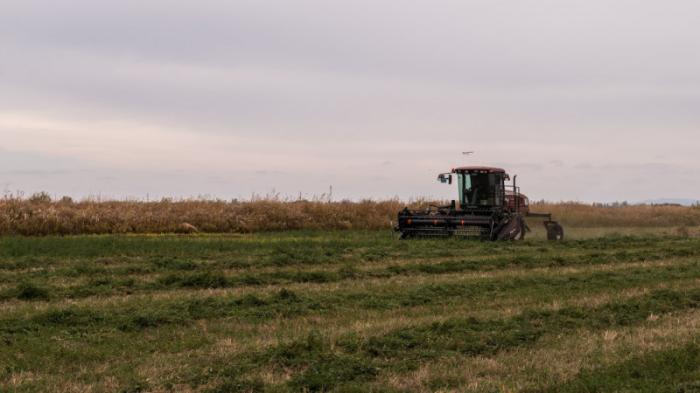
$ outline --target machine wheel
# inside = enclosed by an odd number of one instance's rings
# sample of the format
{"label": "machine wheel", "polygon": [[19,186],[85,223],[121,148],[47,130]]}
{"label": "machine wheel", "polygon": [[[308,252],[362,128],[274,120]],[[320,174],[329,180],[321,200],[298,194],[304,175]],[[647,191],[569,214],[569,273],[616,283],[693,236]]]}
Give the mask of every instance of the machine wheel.
{"label": "machine wheel", "polygon": [[564,232],[563,227],[559,224],[555,222],[546,223],[547,235],[547,239],[554,241],[560,241],[564,239]]}
{"label": "machine wheel", "polygon": [[526,227],[524,221],[521,216],[514,216],[502,227],[497,236],[497,240],[523,240],[525,236]]}

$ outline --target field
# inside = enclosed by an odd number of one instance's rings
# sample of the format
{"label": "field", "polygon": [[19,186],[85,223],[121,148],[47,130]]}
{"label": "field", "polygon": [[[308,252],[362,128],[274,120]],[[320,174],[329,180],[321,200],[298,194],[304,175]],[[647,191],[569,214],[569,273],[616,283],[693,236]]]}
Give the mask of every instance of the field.
{"label": "field", "polygon": [[273,233],[210,235],[89,235],[62,237],[0,237],[0,392],[137,392],[141,391],[252,392],[323,391],[360,392],[474,391],[479,392],[607,392],[611,391],[688,392],[700,389],[700,240],[692,235],[607,228],[594,230],[573,229],[565,243],[540,241],[541,234],[521,243],[492,243],[458,240],[397,241],[389,231],[293,231]]}

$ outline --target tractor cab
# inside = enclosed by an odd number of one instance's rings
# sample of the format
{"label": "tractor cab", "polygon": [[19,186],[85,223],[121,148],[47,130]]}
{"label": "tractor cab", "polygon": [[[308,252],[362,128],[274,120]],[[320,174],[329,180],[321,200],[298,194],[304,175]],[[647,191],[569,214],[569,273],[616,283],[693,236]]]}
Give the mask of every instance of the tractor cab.
{"label": "tractor cab", "polygon": [[499,208],[504,206],[505,186],[505,180],[510,179],[503,169],[486,167],[463,167],[453,169],[451,175],[455,177],[458,189],[459,205],[462,209],[487,208]]}
{"label": "tractor cab", "polygon": [[528,197],[520,193],[515,183],[515,175],[512,184],[505,184],[512,179],[503,169],[491,167],[461,167],[453,169],[450,173],[438,174],[438,182],[450,184],[456,181],[457,187],[459,204],[455,203],[455,207],[465,210],[473,209],[488,211],[495,209],[526,213],[529,211]]}
{"label": "tractor cab", "polygon": [[457,193],[459,200],[459,205],[455,202],[455,206],[462,210],[480,210],[484,211],[499,210],[516,210],[520,207],[526,207],[528,198],[516,191],[515,184],[505,184],[511,178],[503,169],[488,167],[461,167],[453,169],[451,173],[441,173],[438,177],[438,182],[450,184],[457,182]]}

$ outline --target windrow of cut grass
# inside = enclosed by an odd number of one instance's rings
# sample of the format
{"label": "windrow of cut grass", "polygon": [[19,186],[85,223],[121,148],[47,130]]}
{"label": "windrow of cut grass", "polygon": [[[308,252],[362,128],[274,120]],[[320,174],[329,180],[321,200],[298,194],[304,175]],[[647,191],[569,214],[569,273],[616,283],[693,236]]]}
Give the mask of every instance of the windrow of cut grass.
{"label": "windrow of cut grass", "polygon": [[673,392],[695,392],[700,390],[700,340],[697,339],[680,347],[646,353],[612,366],[599,369],[586,369],[573,379],[565,383],[547,388],[527,390],[528,393],[564,393],[585,392],[624,391],[644,393]]}
{"label": "windrow of cut grass", "polygon": [[[284,200],[274,197],[246,201],[198,200],[163,200],[154,202],[136,201],[85,201],[75,202],[68,198],[54,201],[45,193],[28,199],[6,196],[0,200],[0,234],[38,235],[61,234],[171,233],[199,231],[209,233],[243,233],[308,229],[315,230],[365,230],[390,229],[398,211],[407,206],[416,209],[424,208],[433,203],[442,204],[446,203],[421,200],[404,202],[397,199],[378,201],[367,200],[359,201]],[[700,226],[700,207],[637,205],[623,205],[612,207],[579,203],[537,203],[532,206],[533,210],[553,213],[556,218],[569,227],[679,227],[682,233],[689,233],[686,227]]]}
{"label": "windrow of cut grass", "polygon": [[[580,328],[568,334],[544,335],[535,345],[514,347],[491,355],[469,356],[459,354],[421,365],[418,369],[404,372],[390,372],[379,377],[372,385],[378,386],[390,386],[400,391],[476,391],[480,392],[511,391],[533,392],[542,391],[557,391],[557,387],[574,380],[583,373],[615,369],[620,365],[647,355],[676,349],[698,341],[697,327],[700,323],[700,309],[696,309],[680,310],[665,314],[651,314],[645,321],[623,326],[609,327],[604,329]],[[595,390],[573,389],[570,391],[609,391],[602,382]]]}
{"label": "windrow of cut grass", "polygon": [[300,293],[283,288],[269,295],[258,295],[252,292],[242,296],[201,296],[160,300],[141,297],[111,305],[70,305],[29,312],[25,309],[6,313],[0,319],[0,332],[11,334],[29,334],[48,329],[62,328],[75,334],[116,329],[124,331],[139,330],[166,325],[185,324],[204,319],[234,318],[241,321],[258,323],[277,318],[288,318],[309,315],[324,315],[350,312],[357,309],[386,310],[421,306],[467,302],[476,303],[483,302],[495,296],[531,296],[550,297],[549,291],[553,291],[560,296],[576,293],[629,288],[661,281],[666,282],[700,278],[700,267],[693,262],[658,266],[640,267],[617,270],[596,270],[565,274],[538,273],[522,276],[509,276],[498,278],[440,281],[407,285],[406,280],[397,285],[392,283],[373,285],[373,291],[355,288],[305,293]]}
{"label": "windrow of cut grass", "polygon": [[[10,253],[14,259],[0,267],[0,284],[6,283],[0,291],[0,299],[40,300],[69,298],[76,299],[97,296],[128,295],[153,291],[184,289],[210,289],[279,286],[301,283],[336,283],[344,281],[361,281],[369,279],[389,279],[396,276],[418,276],[441,275],[470,272],[487,272],[508,269],[535,269],[597,265],[633,262],[650,262],[673,258],[695,258],[700,252],[696,242],[682,239],[652,238],[647,239],[629,238],[629,244],[608,250],[602,247],[616,242],[591,241],[578,243],[586,246],[574,248],[559,247],[556,243],[532,247],[527,244],[513,244],[498,248],[490,243],[439,242],[409,243],[378,239],[373,253],[352,248],[349,243],[320,242],[303,253],[296,242],[263,243],[255,250],[256,258],[242,262],[240,251],[234,259],[230,253],[222,252],[210,255],[200,255],[201,243],[198,239],[182,239],[181,243],[191,242],[194,246],[181,250],[171,249],[172,256],[108,258],[96,251],[82,248],[79,256],[43,265],[44,257],[35,258],[38,249],[27,249],[29,257],[15,249]],[[241,243],[247,251],[249,240],[232,238],[226,248],[233,250],[232,244]],[[133,249],[137,239],[127,238],[120,246]],[[28,242],[25,238],[5,239],[7,244]],[[83,245],[84,240],[70,238],[63,241],[68,245],[73,242]],[[161,238],[161,243],[170,244],[173,238]],[[146,243],[158,244],[157,238],[149,238]],[[287,255],[289,259],[280,259],[278,252]],[[40,240],[51,243],[57,240],[45,238]],[[100,245],[104,239],[96,239],[95,244]],[[102,249],[100,253],[109,253],[109,249]],[[469,256],[463,255],[468,248]],[[601,247],[589,248],[596,244]],[[92,253],[93,259],[87,258]]]}
{"label": "windrow of cut grass", "polygon": [[[76,283],[57,286],[50,283],[51,279],[44,274],[42,280],[35,279],[31,281],[25,278],[16,285],[0,290],[0,300],[16,299],[27,301],[40,301],[128,295],[180,289],[193,290],[287,286],[291,284],[315,283],[320,284],[382,279],[389,280],[398,276],[417,276],[462,274],[466,272],[478,272],[477,276],[487,276],[486,272],[504,271],[513,274],[526,274],[528,270],[601,265],[612,266],[636,262],[640,266],[656,267],[653,262],[670,258],[663,254],[649,257],[635,258],[634,254],[622,256],[613,254],[607,259],[597,254],[595,258],[587,259],[586,255],[576,256],[564,261],[543,259],[537,263],[532,260],[528,262],[495,260],[457,261],[440,262],[436,264],[395,264],[384,268],[359,271],[350,265],[334,270],[300,270],[229,275],[221,271],[205,269],[201,271],[169,273],[161,274],[150,280],[137,279],[141,273],[131,273],[126,277],[114,274],[93,276],[86,280],[80,280]],[[674,259],[674,267],[695,264],[696,258],[685,256],[681,259]]]}
{"label": "windrow of cut grass", "polygon": [[[616,237],[562,242],[489,243],[453,240],[399,241],[380,231],[313,232],[306,231],[247,235],[154,236],[0,237],[0,391],[273,391],[390,391],[398,386],[387,381],[454,358],[497,357],[508,351],[541,350],[556,337],[569,337],[579,331],[598,331],[654,323],[650,318],[696,309],[700,297],[699,239],[675,237]],[[455,376],[443,386],[467,391],[468,382]]]}
{"label": "windrow of cut grass", "polygon": [[[353,320],[362,321],[364,313],[356,313],[352,316],[345,313],[340,321],[327,320],[316,322],[316,317],[310,316],[297,321],[274,320],[274,329],[270,331],[267,324],[255,328],[233,321],[222,320],[176,327],[170,326],[154,327],[144,331],[104,331],[98,334],[86,332],[77,335],[61,329],[17,336],[12,344],[18,348],[25,348],[20,359],[13,359],[15,375],[26,373],[33,375],[34,383],[27,386],[58,386],[54,391],[67,391],[66,382],[69,386],[74,379],[89,384],[77,390],[103,390],[99,387],[107,381],[113,381],[107,391],[119,390],[117,387],[131,386],[133,379],[142,384],[147,378],[150,382],[147,386],[156,390],[201,391],[202,374],[207,375],[214,373],[212,366],[226,363],[225,359],[236,354],[260,351],[267,343],[274,344],[279,335],[294,337],[307,337],[309,329],[318,328],[326,339],[325,329],[351,332],[355,329]],[[490,309],[504,303],[502,299],[495,303],[478,303],[470,307],[460,306],[421,311],[418,315],[435,315],[436,310],[442,315],[454,315],[455,310],[461,313],[483,309],[490,318],[498,316]],[[376,329],[367,324],[377,323],[382,326],[386,321],[380,314],[361,324],[363,330],[376,333]],[[587,304],[586,295],[580,293],[570,298],[573,304]],[[412,320],[417,323],[426,318],[398,319],[401,324],[410,326]],[[529,301],[522,306],[538,308],[540,303],[536,301]],[[146,370],[140,375],[133,373],[134,369]],[[568,302],[568,298],[564,296],[557,301]],[[274,379],[285,380],[276,375]],[[194,389],[189,383],[199,386]],[[476,312],[476,317],[484,312]],[[65,375],[73,376],[66,380]],[[44,388],[40,391],[54,390]]]}
{"label": "windrow of cut grass", "polygon": [[[144,362],[143,355],[158,353],[157,357],[167,356],[171,353],[187,352],[179,361],[186,361],[188,374],[192,371],[212,365],[217,357],[211,353],[219,353],[220,344],[212,340],[216,337],[229,337],[233,334],[232,327],[242,327],[240,323],[228,322],[223,326],[231,326],[227,328],[216,327],[218,323],[206,323],[206,333],[200,330],[203,326],[201,322],[192,325],[178,326],[174,331],[172,327],[151,327],[146,330],[109,330],[98,333],[87,331],[76,331],[60,327],[56,329],[38,331],[28,335],[16,336],[13,344],[19,347],[26,346],[27,350],[22,353],[22,357],[13,362],[17,366],[16,371],[25,370],[50,370],[57,375],[85,372],[85,364],[98,364],[106,359],[112,358],[113,368],[119,368],[123,362]],[[241,345],[256,341],[257,330],[243,327],[243,331],[235,333],[236,338],[243,334]],[[174,380],[163,382],[167,385],[182,383],[184,377],[188,381],[193,377],[181,375]],[[112,374],[108,373],[104,376],[89,373],[85,377],[91,380],[98,381]],[[209,348],[196,357],[189,353],[197,348],[201,351],[202,346]],[[569,297],[577,304],[581,304],[578,299],[585,299],[583,293]],[[51,344],[56,339],[67,344],[76,340],[67,347]],[[487,303],[477,303],[468,309],[475,310],[488,305]],[[286,324],[276,319],[277,329],[285,330]],[[530,307],[538,307],[539,302],[529,302]],[[567,300],[567,295],[563,294],[557,301]],[[553,296],[549,293],[543,295],[551,301]],[[317,328],[325,329],[326,324],[320,323]],[[346,331],[351,327],[346,323],[342,323]],[[178,391],[190,389],[181,386]],[[465,307],[459,306],[452,309],[459,310]],[[168,379],[174,376],[166,372]],[[495,315],[492,311],[488,311],[488,315]],[[313,327],[306,325],[306,330]],[[345,312],[344,319],[349,318]],[[254,344],[251,349],[256,352]],[[358,313],[355,318],[360,318]],[[153,380],[153,376],[148,377]]]}
{"label": "windrow of cut grass", "polygon": [[[661,314],[700,306],[700,289],[691,291],[657,291],[642,297],[622,302],[614,302],[593,308],[567,307],[552,311],[529,310],[511,318],[505,319],[487,320],[454,318],[424,326],[404,328],[378,336],[361,337],[351,333],[332,342],[316,331],[300,340],[270,348],[264,351],[245,354],[236,354],[235,358],[226,359],[219,369],[209,374],[223,382],[212,391],[228,391],[233,388],[264,389],[265,384],[260,380],[244,378],[269,364],[280,373],[292,373],[292,377],[285,383],[290,390],[328,391],[343,385],[350,385],[357,391],[364,389],[362,384],[371,381],[381,372],[415,370],[424,362],[455,354],[473,356],[491,354],[515,347],[532,345],[545,335],[584,328],[601,329],[617,326],[626,326],[645,321],[651,314]],[[202,383],[201,376],[194,381]]]}

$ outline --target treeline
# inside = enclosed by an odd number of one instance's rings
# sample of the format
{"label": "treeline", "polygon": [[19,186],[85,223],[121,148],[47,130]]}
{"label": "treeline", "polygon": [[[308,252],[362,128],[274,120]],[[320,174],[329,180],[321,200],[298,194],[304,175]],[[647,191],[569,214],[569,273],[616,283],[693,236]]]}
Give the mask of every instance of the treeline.
{"label": "treeline", "polygon": [[[38,194],[28,198],[6,196],[0,200],[0,235],[16,234],[20,235],[136,233],[167,233],[190,232],[221,233],[243,233],[305,229],[337,230],[348,229],[372,230],[389,229],[398,211],[407,205],[412,208],[425,208],[431,202],[424,200],[406,202],[398,200],[362,201],[282,200],[278,198],[265,198],[246,201],[201,200],[121,201],[74,201],[68,198],[53,201],[47,194]],[[577,203],[557,203],[537,202],[532,204],[531,211],[551,212],[555,218],[568,227],[680,227],[700,225],[700,207],[633,205],[623,205],[608,207]]]}

